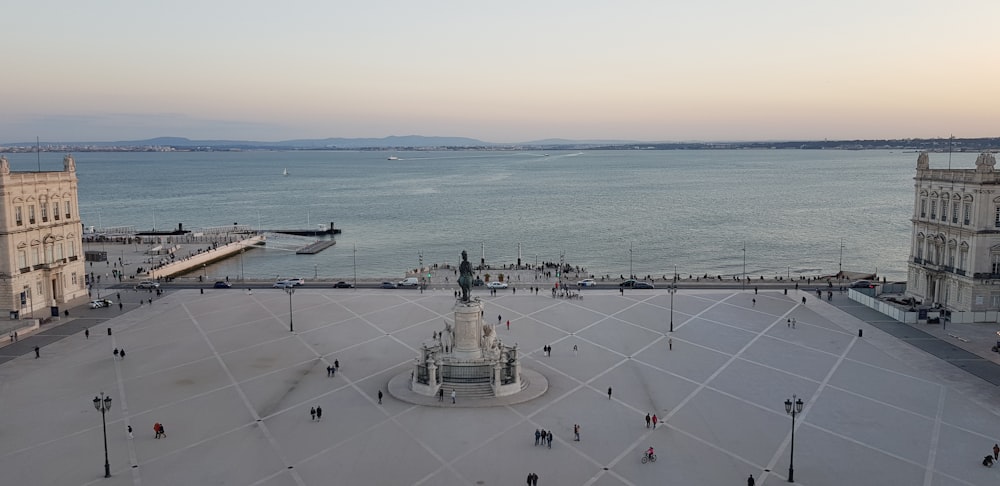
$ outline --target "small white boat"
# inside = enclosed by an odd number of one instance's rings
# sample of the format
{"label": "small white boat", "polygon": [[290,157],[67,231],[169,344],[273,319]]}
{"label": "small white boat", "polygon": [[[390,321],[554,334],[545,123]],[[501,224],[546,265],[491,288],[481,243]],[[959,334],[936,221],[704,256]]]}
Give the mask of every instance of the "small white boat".
{"label": "small white boat", "polygon": [[391,161],[400,160],[397,156],[390,156],[386,159]]}
{"label": "small white boat", "polygon": [[282,175],[284,176],[288,176],[289,174],[287,170],[287,168],[286,167],[283,171]]}

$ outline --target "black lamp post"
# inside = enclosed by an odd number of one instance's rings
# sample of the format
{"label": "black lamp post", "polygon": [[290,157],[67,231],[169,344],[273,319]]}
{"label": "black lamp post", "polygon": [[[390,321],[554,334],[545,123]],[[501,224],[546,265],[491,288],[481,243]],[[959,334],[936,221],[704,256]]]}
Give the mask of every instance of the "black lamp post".
{"label": "black lamp post", "polygon": [[289,296],[289,326],[290,332],[294,332],[293,322],[292,301],[292,296],[294,293],[294,287],[289,287],[284,288],[286,292]]}
{"label": "black lamp post", "polygon": [[673,332],[674,330],[673,310],[674,300],[674,295],[677,291],[676,282],[676,276],[668,291],[670,294],[670,327],[669,332]]}
{"label": "black lamp post", "polygon": [[802,400],[793,394],[792,399],[786,399],[785,404],[786,413],[790,414],[792,418],[791,445],[790,454],[790,460],[788,476],[788,482],[794,482],[794,470],[793,466],[794,462],[794,442],[795,420],[795,416],[802,411],[804,405]]}
{"label": "black lamp post", "polygon": [[93,398],[93,403],[96,409],[102,413],[102,421],[104,436],[104,446],[105,462],[104,466],[105,470],[105,478],[111,477],[110,470],[108,455],[106,421],[105,415],[111,409],[112,399],[110,396],[105,396],[103,392],[101,392],[101,396]]}

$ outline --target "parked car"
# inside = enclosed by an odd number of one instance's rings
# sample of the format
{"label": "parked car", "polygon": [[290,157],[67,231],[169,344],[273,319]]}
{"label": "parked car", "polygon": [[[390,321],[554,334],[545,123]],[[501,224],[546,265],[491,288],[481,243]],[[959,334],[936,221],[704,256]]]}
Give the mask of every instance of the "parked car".
{"label": "parked car", "polygon": [[137,284],[135,288],[142,289],[154,289],[159,288],[160,284],[156,282],[145,280],[147,281],[142,281]]}
{"label": "parked car", "polygon": [[874,286],[872,282],[868,280],[860,280],[853,282],[850,286],[850,288],[874,288]]}
{"label": "parked car", "polygon": [[419,285],[419,280],[415,277],[409,277],[404,279],[397,284],[399,287],[403,287],[410,286],[415,287]]}
{"label": "parked car", "polygon": [[492,281],[488,283],[487,282],[486,286],[491,289],[503,289],[508,288],[508,284],[505,282],[496,281]]}
{"label": "parked car", "polygon": [[288,281],[285,280],[281,280],[276,282],[272,285],[272,288],[280,288],[282,289],[287,288],[291,288],[295,286],[294,284]]}
{"label": "parked car", "polygon": [[633,284],[632,288],[637,289],[653,289],[656,287],[651,283],[640,281],[638,281]]}
{"label": "parked car", "polygon": [[290,283],[294,286],[300,286],[304,284],[305,280],[301,278],[288,278],[283,280]]}
{"label": "parked car", "polygon": [[482,286],[484,285],[484,281],[482,280],[483,279],[477,278],[473,280],[472,285],[475,286]]}
{"label": "parked car", "polygon": [[353,285],[344,281],[338,281],[335,285],[334,283],[334,288],[353,288]]}
{"label": "parked car", "polygon": [[597,282],[593,279],[585,279],[578,282],[577,281],[577,285],[580,287],[589,287],[596,286]]}
{"label": "parked car", "polygon": [[231,284],[225,281],[216,281],[213,286],[213,287],[217,289],[226,288],[231,288]]}
{"label": "parked car", "polygon": [[396,284],[395,283],[386,281],[381,283],[381,288],[386,289],[393,289],[397,288]]}

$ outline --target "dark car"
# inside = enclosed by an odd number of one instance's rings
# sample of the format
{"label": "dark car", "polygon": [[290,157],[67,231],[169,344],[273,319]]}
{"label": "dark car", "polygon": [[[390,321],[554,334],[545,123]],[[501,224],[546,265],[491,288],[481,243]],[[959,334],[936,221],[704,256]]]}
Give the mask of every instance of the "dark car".
{"label": "dark car", "polygon": [[381,288],[386,289],[394,289],[398,287],[395,283],[386,281],[381,283]]}
{"label": "dark car", "polygon": [[338,281],[334,286],[334,288],[353,288],[353,285],[344,281]]}
{"label": "dark car", "polygon": [[484,285],[484,281],[481,279],[477,278],[473,280],[473,286],[482,286]]}
{"label": "dark car", "polygon": [[653,289],[656,287],[651,283],[640,281],[638,281],[633,284],[632,288],[637,289]]}
{"label": "dark car", "polygon": [[636,280],[631,280],[631,279],[620,283],[619,286],[625,288],[633,288],[637,282]]}
{"label": "dark car", "polygon": [[867,280],[859,280],[855,282],[853,282],[850,286],[850,288],[874,288],[874,286],[871,281]]}
{"label": "dark car", "polygon": [[218,281],[214,283],[213,287],[218,289],[223,288],[231,288],[231,284],[227,282],[223,281]]}

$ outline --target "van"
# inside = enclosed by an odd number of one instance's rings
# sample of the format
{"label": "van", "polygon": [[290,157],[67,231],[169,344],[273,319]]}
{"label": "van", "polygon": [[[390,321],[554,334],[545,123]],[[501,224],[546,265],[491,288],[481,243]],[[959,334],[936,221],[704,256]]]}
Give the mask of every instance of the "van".
{"label": "van", "polygon": [[418,278],[414,277],[409,277],[404,279],[397,284],[399,287],[414,286],[418,286],[419,282]]}

